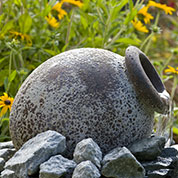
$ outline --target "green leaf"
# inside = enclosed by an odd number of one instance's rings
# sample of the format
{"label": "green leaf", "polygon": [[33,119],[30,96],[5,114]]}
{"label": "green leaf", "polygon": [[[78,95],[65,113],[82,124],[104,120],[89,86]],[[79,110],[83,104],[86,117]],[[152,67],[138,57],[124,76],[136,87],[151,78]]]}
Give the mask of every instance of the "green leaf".
{"label": "green leaf", "polygon": [[93,24],[93,28],[97,30],[99,26],[99,22],[97,21],[96,20]]}
{"label": "green leaf", "polygon": [[32,20],[31,16],[27,13],[23,14],[22,14],[19,19],[19,22],[20,30],[23,34],[27,33],[30,29],[32,24]]}
{"label": "green leaf", "polygon": [[4,57],[0,59],[0,64],[7,58],[5,57]]}
{"label": "green leaf", "polygon": [[57,55],[58,54],[54,51],[49,49],[43,49],[44,51],[53,56]]}
{"label": "green leaf", "polygon": [[130,12],[133,8],[133,0],[129,0],[129,4]]}
{"label": "green leaf", "polygon": [[178,135],[178,128],[174,127],[173,128],[173,133],[177,135]]}
{"label": "green leaf", "polygon": [[7,117],[3,118],[2,118],[0,122],[0,124],[1,128],[4,123],[7,124],[5,125],[9,124],[9,118]]}
{"label": "green leaf", "polygon": [[0,135],[0,142],[9,141],[11,140],[11,137],[10,136]]}
{"label": "green leaf", "polygon": [[1,70],[0,73],[0,87],[4,85],[4,81],[5,79],[8,75],[8,69],[3,69],[5,70]]}
{"label": "green leaf", "polygon": [[27,4],[26,0],[22,0],[22,2],[25,9],[27,5]]}
{"label": "green leaf", "polygon": [[56,0],[50,0],[48,4],[50,6],[54,6],[54,5],[56,2]]}
{"label": "green leaf", "polygon": [[50,0],[48,3],[44,2],[45,5],[43,6],[46,7],[42,10],[41,15],[43,17],[47,16],[49,13],[51,9],[54,5],[56,2],[56,0]]}
{"label": "green leaf", "polygon": [[173,109],[174,113],[174,116],[178,115],[178,107],[174,107],[174,111]]}
{"label": "green leaf", "polygon": [[113,20],[117,18],[121,9],[128,3],[128,0],[121,0],[118,5],[112,8],[111,13],[111,20]]}
{"label": "green leaf", "polygon": [[0,140],[1,142],[6,140],[10,140],[10,139],[9,135],[10,137],[9,130],[9,118],[2,118],[0,124],[0,131],[1,135],[0,136]]}
{"label": "green leaf", "polygon": [[136,45],[136,46],[140,45],[141,41],[138,39],[122,38],[121,38],[117,40],[116,39],[116,43],[122,43],[132,45]]}
{"label": "green leaf", "polygon": [[9,82],[11,82],[15,79],[17,71],[16,73],[16,70],[14,70],[10,75],[8,79]]}
{"label": "green leaf", "polygon": [[64,52],[68,46],[68,43],[62,47],[61,52]]}
{"label": "green leaf", "polygon": [[83,4],[82,8],[84,11],[89,8],[90,0],[83,0]]}
{"label": "green leaf", "polygon": [[9,30],[13,28],[13,25],[14,21],[12,20],[10,21],[9,21],[5,24],[0,33],[0,37],[4,37],[4,36]]}
{"label": "green leaf", "polygon": [[133,8],[127,15],[126,20],[125,18],[124,24],[126,25],[133,20],[136,15],[137,15],[137,9]]}
{"label": "green leaf", "polygon": [[88,23],[86,18],[82,16],[81,17],[81,22],[85,30],[88,26]]}
{"label": "green leaf", "polygon": [[101,8],[99,9],[104,13],[102,14],[108,15],[108,11],[106,6],[103,2],[102,0],[98,0],[97,3],[97,7]]}
{"label": "green leaf", "polygon": [[41,12],[41,16],[44,17],[48,15],[52,7],[50,5],[46,5],[45,9]]}
{"label": "green leaf", "polygon": [[[0,15],[0,21],[1,23],[5,15],[4,13]],[[2,23],[1,24],[2,26]]]}
{"label": "green leaf", "polygon": [[14,2],[17,6],[21,6],[21,0],[14,0]]}

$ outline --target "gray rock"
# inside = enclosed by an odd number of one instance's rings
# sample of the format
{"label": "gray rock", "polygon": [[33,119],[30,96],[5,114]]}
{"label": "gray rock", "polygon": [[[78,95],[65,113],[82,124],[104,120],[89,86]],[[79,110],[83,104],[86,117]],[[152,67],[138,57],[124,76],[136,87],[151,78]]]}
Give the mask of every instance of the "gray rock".
{"label": "gray rock", "polygon": [[169,157],[173,158],[177,158],[176,157],[178,154],[178,149],[177,151],[174,147],[171,147],[163,149],[163,151],[162,151],[160,156],[165,158]]}
{"label": "gray rock", "polygon": [[177,150],[178,153],[178,144],[174,144],[176,145],[173,145],[169,148],[175,148],[173,149]]}
{"label": "gray rock", "polygon": [[3,148],[5,149],[0,149],[0,157],[1,157],[6,161],[9,159],[15,154],[16,150],[17,149],[11,148],[13,149],[9,148]]}
{"label": "gray rock", "polygon": [[158,159],[156,159],[152,161],[147,161],[141,162],[143,167],[144,167],[149,178],[163,177],[170,178],[168,177],[177,178],[178,176],[178,151],[173,147],[168,147],[170,148],[165,148],[157,158]]}
{"label": "gray rock", "polygon": [[129,150],[125,147],[117,147],[109,153],[103,158],[102,164],[103,166],[101,171],[102,175],[107,176],[105,177],[122,178],[132,178],[134,177],[139,178],[143,178],[145,174],[145,171],[141,164],[139,163]]}
{"label": "gray rock", "polygon": [[172,175],[172,178],[178,178],[178,168],[174,168],[176,169],[173,169],[171,177]]}
{"label": "gray rock", "polygon": [[146,171],[152,171],[161,169],[165,169],[174,168],[172,167],[173,161],[173,159],[169,158],[158,157],[156,160],[152,161],[141,162],[142,166],[144,167]]}
{"label": "gray rock", "polygon": [[89,160],[99,168],[101,167],[102,153],[99,146],[94,142],[92,138],[87,138],[89,139],[85,139],[80,142],[76,145],[76,147],[74,151],[73,158],[76,163],[79,163],[83,161]]}
{"label": "gray rock", "polygon": [[147,174],[148,178],[175,178],[177,177],[172,177],[171,174],[171,170],[169,169],[159,169],[161,170],[150,171],[149,170]]}
{"label": "gray rock", "polygon": [[72,177],[73,178],[99,178],[101,176],[98,169],[97,168],[91,161],[87,160],[88,161],[84,161],[77,165],[75,169],[74,170]]}
{"label": "gray rock", "polygon": [[178,144],[174,145],[168,148],[166,148],[162,151],[161,156],[162,157],[171,159],[172,161],[170,168],[171,168],[173,169],[171,177],[172,176],[174,178],[178,178],[178,145],[176,145]]}
{"label": "gray rock", "polygon": [[70,160],[67,159],[60,155],[58,155],[51,157],[49,160],[40,165],[40,178],[59,178],[65,176],[65,178],[67,177],[71,177],[72,172],[75,167],[76,167],[76,163],[74,161]]}
{"label": "gray rock", "polygon": [[54,131],[48,131],[44,132],[29,140],[22,146],[20,150],[17,151],[11,159],[6,162],[5,167],[7,169],[13,170],[18,177],[22,178],[26,178],[28,176],[26,175],[31,175],[35,174],[38,170],[39,169],[39,165],[49,159],[50,157],[60,153],[65,152],[64,151],[66,147],[66,141],[65,137],[58,133]]}
{"label": "gray rock", "polygon": [[5,161],[3,158],[0,158],[0,172],[4,169]]}
{"label": "gray rock", "polygon": [[17,178],[17,177],[14,172],[14,171],[7,169],[6,169],[2,172],[1,173],[1,178]]}
{"label": "gray rock", "polygon": [[7,148],[14,148],[14,146],[12,142],[13,141],[10,141],[6,142],[0,142],[0,149]]}
{"label": "gray rock", "polygon": [[128,148],[132,153],[139,161],[144,160],[152,160],[156,159],[156,157],[160,155],[162,150],[164,149],[164,146],[166,141],[164,137],[153,137],[149,138],[146,138],[133,143],[133,144],[128,147]]}

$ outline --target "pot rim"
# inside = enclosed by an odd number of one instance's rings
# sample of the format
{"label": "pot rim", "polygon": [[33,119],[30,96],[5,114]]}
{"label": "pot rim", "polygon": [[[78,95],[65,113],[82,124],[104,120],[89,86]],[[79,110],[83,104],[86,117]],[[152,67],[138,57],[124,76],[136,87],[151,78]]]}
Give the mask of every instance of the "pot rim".
{"label": "pot rim", "polygon": [[170,97],[166,89],[153,65],[151,63],[146,55],[140,50],[137,47],[131,46],[126,49],[125,56],[127,74],[132,83],[133,84],[137,94],[139,95],[139,98],[142,98],[147,106],[152,108],[156,112],[164,114],[168,113],[170,104]]}

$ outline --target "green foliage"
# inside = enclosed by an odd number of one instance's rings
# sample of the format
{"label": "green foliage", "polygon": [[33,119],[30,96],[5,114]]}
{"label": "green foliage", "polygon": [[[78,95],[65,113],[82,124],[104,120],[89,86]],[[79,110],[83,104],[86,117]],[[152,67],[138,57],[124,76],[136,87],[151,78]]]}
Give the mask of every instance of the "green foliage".
{"label": "green foliage", "polygon": [[[60,22],[60,28],[55,29],[50,26],[45,19],[55,2],[54,0],[47,4],[47,0],[36,1],[30,0],[26,1],[18,0],[14,1],[10,0],[3,4],[3,12],[0,16],[1,22],[0,27],[0,39],[1,37],[0,46],[0,71],[1,75],[0,82],[0,95],[5,91],[14,96],[22,83],[29,73],[36,68],[36,67],[49,58],[66,50],[82,47],[88,47],[105,48],[124,55],[125,48],[129,45],[135,45],[139,46],[141,42],[134,31],[131,21],[136,15],[141,5],[139,0],[135,6],[130,0],[123,0],[119,1],[113,0],[109,1],[103,0],[94,0],[92,1],[84,0],[82,9],[75,7],[71,9],[64,9],[69,13]],[[24,35],[28,35],[32,41],[32,45],[29,45],[27,40]],[[14,71],[13,75],[10,74]]]}
{"label": "green foliage", "polygon": [[7,141],[11,140],[9,130],[9,118],[3,118],[2,120],[1,118],[0,124],[0,128],[1,132],[0,137],[0,142]]}

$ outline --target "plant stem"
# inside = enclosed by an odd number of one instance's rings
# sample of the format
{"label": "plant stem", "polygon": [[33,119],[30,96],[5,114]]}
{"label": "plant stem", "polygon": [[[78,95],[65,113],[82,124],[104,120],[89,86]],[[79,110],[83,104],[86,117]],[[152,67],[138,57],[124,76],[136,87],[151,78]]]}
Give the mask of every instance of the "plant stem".
{"label": "plant stem", "polygon": [[173,80],[173,84],[171,92],[171,100],[172,102],[175,94],[175,93],[178,82],[177,76],[174,76]]}
{"label": "plant stem", "polygon": [[154,32],[151,32],[149,36],[145,39],[140,47],[140,50],[142,50],[145,44],[151,39],[152,39],[152,38],[154,34]]}
{"label": "plant stem", "polygon": [[150,47],[152,40],[153,35],[154,37],[154,32],[152,32],[149,39],[144,51],[144,52],[146,55]]}
{"label": "plant stem", "polygon": [[156,17],[156,19],[154,25],[157,26],[158,24],[158,22],[160,17],[160,13],[159,11]]}
{"label": "plant stem", "polygon": [[69,24],[67,29],[67,33],[65,42],[65,46],[67,46],[69,42],[69,39],[72,25],[74,14],[74,10],[72,10],[72,12]]}
{"label": "plant stem", "polygon": [[123,26],[120,30],[112,39],[108,45],[104,46],[104,48],[109,48],[118,38],[125,29],[125,26]]}
{"label": "plant stem", "polygon": [[101,12],[100,13],[98,6],[97,8],[97,12],[102,23],[104,24],[104,22]]}
{"label": "plant stem", "polygon": [[160,75],[162,79],[163,73],[164,68],[166,68],[166,67],[172,59],[174,55],[171,53],[171,56],[168,58],[160,69],[161,73],[160,71],[161,74]]}
{"label": "plant stem", "polygon": [[13,54],[12,50],[10,53],[9,64],[9,77],[11,73],[12,62]]}
{"label": "plant stem", "polygon": [[104,33],[103,38],[102,46],[104,47],[105,46],[106,36],[106,35],[109,30],[110,22],[111,16],[111,12],[108,12],[108,17],[106,21]]}
{"label": "plant stem", "polygon": [[[140,48],[142,50],[145,44],[147,43],[147,44],[144,51],[146,55],[150,47],[152,38],[154,34],[154,31],[152,31],[150,35],[147,37],[143,43]],[[155,20],[154,26],[156,27],[158,24],[159,19],[160,15],[160,12],[158,12],[158,13]]]}

